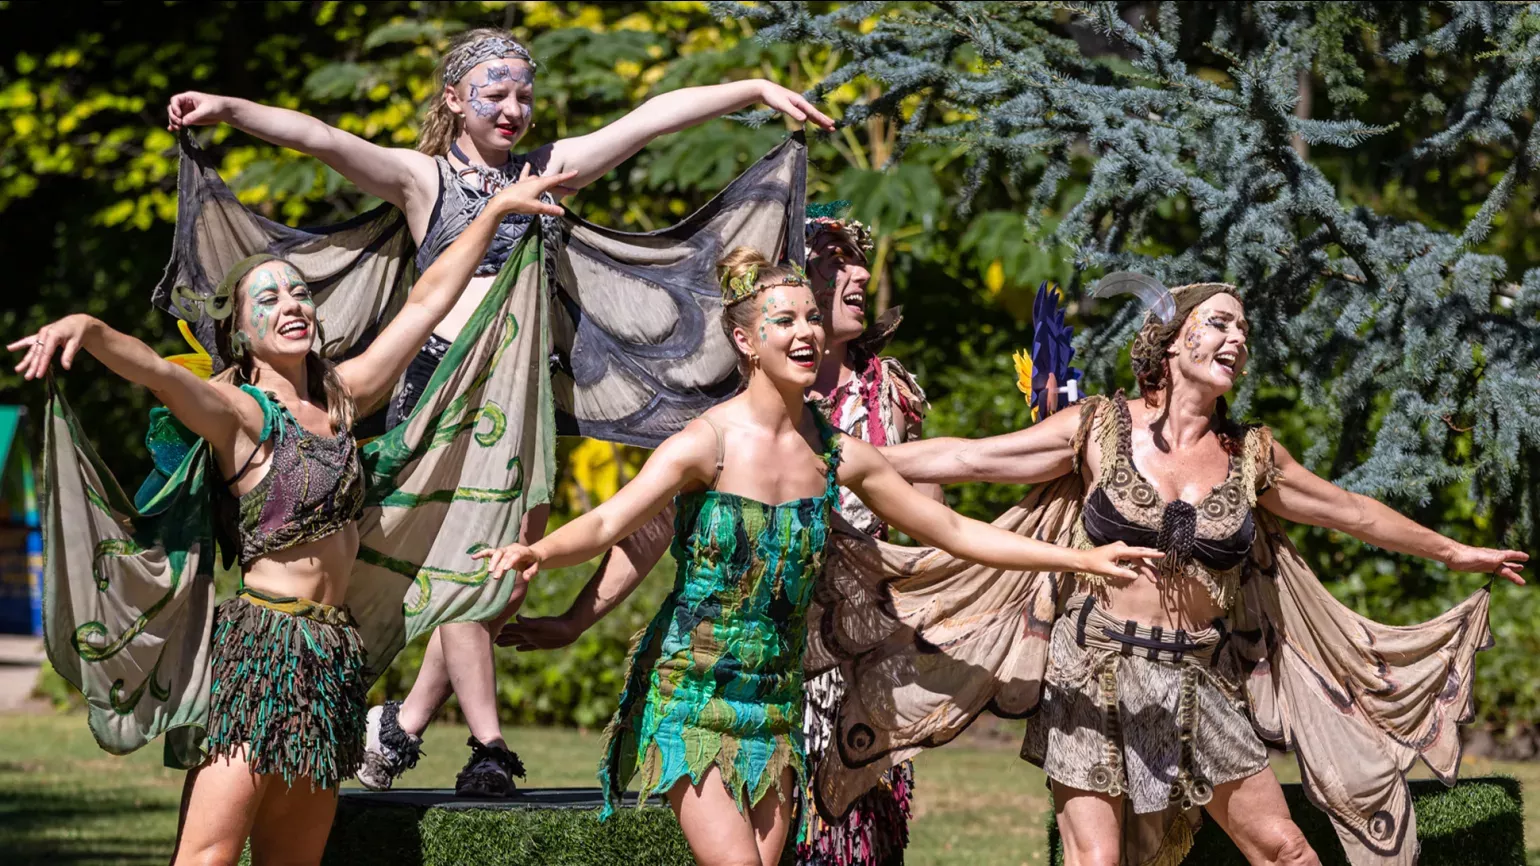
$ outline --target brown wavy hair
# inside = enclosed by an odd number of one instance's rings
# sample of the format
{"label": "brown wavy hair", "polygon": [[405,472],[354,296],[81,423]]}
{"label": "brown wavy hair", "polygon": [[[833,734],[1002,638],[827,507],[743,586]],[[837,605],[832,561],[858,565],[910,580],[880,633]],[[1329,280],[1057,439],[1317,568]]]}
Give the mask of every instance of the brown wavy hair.
{"label": "brown wavy hair", "polygon": [[1171,292],[1176,304],[1176,311],[1170,322],[1162,322],[1152,314],[1148,315],[1144,324],[1136,336],[1131,349],[1131,363],[1142,395],[1148,404],[1153,405],[1155,394],[1167,387],[1171,379],[1169,349],[1179,335],[1187,319],[1195,309],[1216,295],[1229,294],[1241,301],[1235,285],[1223,283],[1198,283],[1172,288]]}
{"label": "brown wavy hair", "polygon": [[[272,257],[247,270],[231,289],[232,306],[231,315],[215,322],[215,349],[228,366],[212,379],[234,385],[253,384],[253,358],[249,349],[241,352],[238,359],[233,350],[236,325],[243,313],[245,292],[240,290],[258,267],[273,261],[280,262],[303,274],[291,261],[280,257]],[[352,428],[356,414],[356,406],[352,396],[338,375],[335,365],[312,348],[305,358],[308,390],[312,400],[319,396],[326,411],[334,435]],[[319,315],[316,320],[317,340],[321,339]]]}

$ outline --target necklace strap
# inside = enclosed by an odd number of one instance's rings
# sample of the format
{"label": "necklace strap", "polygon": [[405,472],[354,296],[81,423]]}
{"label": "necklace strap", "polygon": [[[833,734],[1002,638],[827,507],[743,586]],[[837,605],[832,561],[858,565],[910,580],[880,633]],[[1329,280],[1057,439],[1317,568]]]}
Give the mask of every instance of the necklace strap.
{"label": "necklace strap", "polygon": [[456,142],[451,142],[450,153],[467,168],[457,170],[457,175],[463,179],[475,183],[484,193],[491,194],[496,193],[514,181],[513,167],[516,161],[510,153],[502,166],[494,167],[472,162]]}

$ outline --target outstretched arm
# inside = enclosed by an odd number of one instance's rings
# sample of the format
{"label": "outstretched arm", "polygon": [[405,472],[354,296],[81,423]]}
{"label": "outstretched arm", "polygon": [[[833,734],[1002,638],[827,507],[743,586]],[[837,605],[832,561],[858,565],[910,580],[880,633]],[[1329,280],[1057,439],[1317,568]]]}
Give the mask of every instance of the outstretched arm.
{"label": "outstretched arm", "polygon": [[499,646],[511,646],[520,651],[555,649],[571,644],[585,631],[625,601],[650,573],[672,542],[674,509],[669,505],[639,530],[615,546],[605,558],[564,614],[550,617],[517,617],[515,621],[504,626],[496,640]]}
{"label": "outstretched arm", "polygon": [[1080,550],[1035,540],[962,516],[913,489],[870,444],[844,436],[839,481],[853,490],[879,517],[922,543],[945,550],[958,557],[992,567],[1015,570],[1085,572],[1125,579],[1136,578],[1135,570],[1122,562],[1139,558],[1162,559],[1162,552],[1151,549],[1130,547],[1120,542],[1090,550]]}
{"label": "outstretched arm", "polygon": [[827,130],[833,130],[833,122],[794,91],[765,80],[744,80],[715,85],[684,88],[653,97],[621,118],[592,133],[555,142],[551,148],[550,167],[557,171],[576,170],[577,174],[570,187],[577,188],[595,181],[657,137],[687,128],[761,102],[799,122],[809,120]]}
{"label": "outstretched arm", "polygon": [[9,350],[27,352],[15,369],[28,381],[46,376],[55,352],[61,350],[61,367],[71,369],[76,353],[82,348],[127,381],[149,388],[189,430],[212,444],[222,455],[232,455],[236,438],[244,432],[253,440],[262,423],[261,411],[255,400],[234,386],[225,383],[205,381],[189,371],[160,357],[142,341],[120,332],[89,315],[76,314],[47,325],[34,334],[9,344]]}
{"label": "outstretched arm", "polygon": [[680,490],[696,484],[706,485],[715,474],[717,440],[707,421],[698,418],[659,446],[636,476],[609,499],[593,510],[564,525],[532,546],[515,544],[480,552],[472,557],[490,559],[489,570],[496,578],[511,569],[530,575],[534,570],[563,567],[585,562],[633,534],[645,523],[665,508]]}
{"label": "outstretched arm", "polygon": [[1519,551],[1478,548],[1463,544],[1422,526],[1375,499],[1347,491],[1316,475],[1295,460],[1283,446],[1273,443],[1273,458],[1278,474],[1273,486],[1260,497],[1260,503],[1269,511],[1288,520],[1332,529],[1393,552],[1409,554],[1440,562],[1455,570],[1496,574],[1520,586],[1525,582],[1520,574],[1529,555]]}
{"label": "outstretched arm", "polygon": [[561,207],[541,202],[539,196],[570,179],[570,173],[531,177],[527,163],[519,181],[501,190],[463,232],[415,283],[402,309],[363,353],[338,365],[337,372],[361,410],[366,410],[384,399],[443,317],[453,308],[480,263],[502,219],[510,213],[561,215]]}
{"label": "outstretched arm", "polygon": [[190,91],[173,95],[168,106],[168,129],[175,131],[187,126],[210,125],[223,122],[266,141],[314,156],[341,174],[364,191],[406,210],[410,199],[426,196],[429,201],[436,195],[436,177],[430,157],[411,149],[382,147],[303,113],[231,97]]}
{"label": "outstretched arm", "polygon": [[912,483],[928,482],[938,484],[978,481],[997,483],[1031,484],[1045,482],[1070,473],[1074,464],[1074,440],[1081,421],[1081,412],[1072,409],[1059,412],[1029,427],[1013,432],[981,439],[969,439],[950,437],[924,439],[881,449],[881,454],[902,477]]}

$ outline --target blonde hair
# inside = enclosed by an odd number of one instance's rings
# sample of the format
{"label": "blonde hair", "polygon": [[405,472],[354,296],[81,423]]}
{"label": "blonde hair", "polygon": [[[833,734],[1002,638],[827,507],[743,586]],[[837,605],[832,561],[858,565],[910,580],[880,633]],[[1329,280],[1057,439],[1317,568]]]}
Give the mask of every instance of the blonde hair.
{"label": "blonde hair", "polygon": [[[752,292],[730,299],[724,296],[722,327],[729,342],[736,348],[733,333],[736,328],[752,333],[758,316],[755,306],[746,302],[770,287],[782,284],[796,275],[791,268],[775,265],[759,251],[750,247],[740,246],[731,251],[718,262],[719,284],[726,287],[730,282],[755,272],[755,287]],[[747,379],[752,369],[748,358],[740,354],[738,358],[738,368],[742,378]]]}
{"label": "blonde hair", "polygon": [[458,56],[467,52],[476,43],[489,38],[511,38],[509,31],[497,28],[477,28],[457,35],[435,69],[434,80],[438,87],[428,103],[418,135],[417,150],[431,156],[445,156],[449,154],[451,145],[460,132],[461,118],[450,110],[444,97],[445,81],[445,70]]}
{"label": "blonde hair", "polygon": [[[318,395],[327,411],[331,428],[334,435],[352,428],[356,414],[355,402],[337,372],[334,364],[313,349],[306,354],[307,387],[312,398]],[[212,380],[234,385],[252,384],[253,360],[251,350],[243,350],[237,358],[233,351],[236,323],[241,319],[244,293],[239,290],[259,266],[251,268],[232,288],[231,295],[232,310],[230,315],[215,321],[216,352],[229,365]],[[280,262],[302,274],[299,269],[286,259],[275,257],[269,261]],[[320,338],[319,321],[317,317],[317,337]]]}

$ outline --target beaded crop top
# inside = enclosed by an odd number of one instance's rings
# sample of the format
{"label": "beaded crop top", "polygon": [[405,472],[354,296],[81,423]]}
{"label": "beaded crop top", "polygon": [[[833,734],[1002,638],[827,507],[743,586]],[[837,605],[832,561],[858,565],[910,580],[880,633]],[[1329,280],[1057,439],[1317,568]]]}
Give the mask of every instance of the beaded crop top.
{"label": "beaded crop top", "polygon": [[[1203,585],[1218,606],[1228,609],[1233,601],[1257,531],[1253,511],[1258,496],[1271,485],[1271,438],[1265,427],[1246,429],[1240,453],[1231,453],[1227,477],[1195,504],[1178,499],[1167,502],[1135,465],[1132,456],[1132,419],[1124,396],[1120,391],[1113,399],[1091,398],[1083,408],[1081,436],[1087,436],[1093,423],[1097,425],[1101,458],[1099,482],[1087,495],[1075,535],[1078,546],[1085,548],[1121,541],[1132,546],[1154,547],[1167,553],[1159,568],[1166,578],[1191,577]],[[1080,580],[1101,583],[1101,578],[1080,574]],[[1084,442],[1077,442],[1077,462],[1084,453]]]}
{"label": "beaded crop top", "polygon": [[272,441],[272,454],[266,475],[253,488],[237,498],[230,489],[250,469],[261,447],[256,448],[243,466],[226,484],[224,494],[214,496],[223,536],[237,546],[242,567],[260,557],[320,539],[338,531],[362,515],[365,485],[356,442],[349,430],[328,438],[314,433],[301,426],[279,400],[245,384],[241,388],[256,399],[264,413],[263,443]]}

